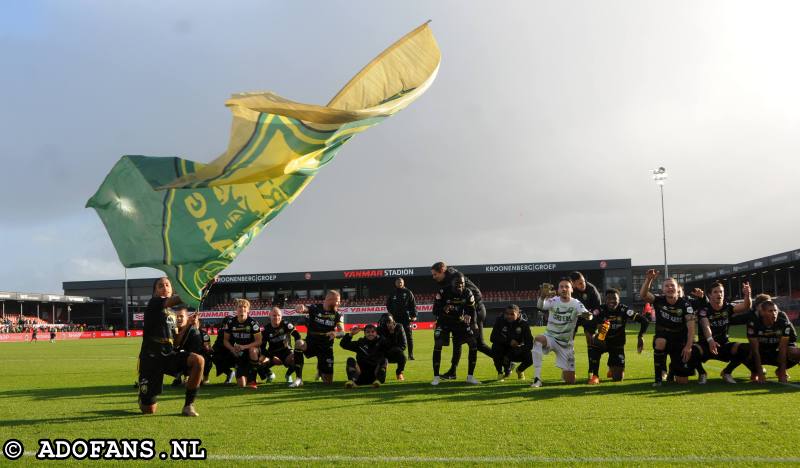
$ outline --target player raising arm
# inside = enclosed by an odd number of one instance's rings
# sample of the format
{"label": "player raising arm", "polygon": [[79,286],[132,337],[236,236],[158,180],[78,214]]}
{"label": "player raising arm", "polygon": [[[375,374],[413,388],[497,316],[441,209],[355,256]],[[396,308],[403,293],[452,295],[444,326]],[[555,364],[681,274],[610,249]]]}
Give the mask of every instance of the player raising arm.
{"label": "player raising arm", "polygon": [[300,305],[294,310],[299,314],[308,314],[306,321],[308,330],[305,342],[298,348],[303,350],[306,358],[317,357],[317,371],[324,384],[331,384],[333,380],[334,360],[333,347],[334,339],[343,335],[344,326],[342,315],[338,311],[340,300],[340,293],[335,290],[328,290],[323,303],[309,306]]}
{"label": "player raising arm", "polygon": [[549,312],[545,334],[536,336],[534,340],[532,355],[534,371],[533,387],[542,387],[541,372],[543,356],[553,350],[556,355],[556,366],[562,370],[562,379],[569,384],[575,384],[574,333],[578,319],[591,320],[593,316],[580,301],[571,297],[572,285],[569,279],[565,278],[559,282],[558,295],[553,295],[548,285],[542,285],[537,307],[542,310]]}
{"label": "player raising arm", "polygon": [[645,275],[645,279],[640,290],[640,296],[645,302],[653,305],[656,317],[656,330],[653,343],[654,353],[654,386],[661,386],[666,370],[666,357],[670,356],[670,365],[677,383],[686,384],[693,371],[690,363],[695,332],[695,318],[694,311],[688,301],[679,295],[679,286],[676,280],[672,278],[665,278],[662,287],[663,295],[655,295],[650,292],[651,285],[660,272],[650,268]]}
{"label": "player raising arm", "polygon": [[356,358],[348,357],[346,364],[347,379],[346,388],[352,388],[362,385],[371,384],[376,388],[385,383],[387,363],[385,356],[386,343],[383,338],[379,336],[377,328],[372,324],[367,324],[364,328],[365,337],[355,341],[353,339],[361,330],[358,326],[354,326],[349,333],[344,335],[340,342],[342,348],[356,353]]}

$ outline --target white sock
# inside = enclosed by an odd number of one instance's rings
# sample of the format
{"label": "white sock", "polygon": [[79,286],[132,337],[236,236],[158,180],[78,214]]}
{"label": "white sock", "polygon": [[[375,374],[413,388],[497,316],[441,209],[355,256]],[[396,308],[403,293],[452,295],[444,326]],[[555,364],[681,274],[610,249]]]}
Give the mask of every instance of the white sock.
{"label": "white sock", "polygon": [[535,370],[534,375],[535,378],[541,378],[541,371],[543,356],[543,348],[540,342],[536,341],[532,350],[532,357],[534,369]]}

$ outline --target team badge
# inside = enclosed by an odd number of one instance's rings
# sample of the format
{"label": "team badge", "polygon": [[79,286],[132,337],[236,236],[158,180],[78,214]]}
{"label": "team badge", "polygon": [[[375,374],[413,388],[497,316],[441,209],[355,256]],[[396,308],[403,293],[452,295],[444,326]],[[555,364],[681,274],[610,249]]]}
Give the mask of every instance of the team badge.
{"label": "team badge", "polygon": [[629,309],[627,310],[627,314],[629,317],[633,317],[634,313],[635,312],[631,309]]}

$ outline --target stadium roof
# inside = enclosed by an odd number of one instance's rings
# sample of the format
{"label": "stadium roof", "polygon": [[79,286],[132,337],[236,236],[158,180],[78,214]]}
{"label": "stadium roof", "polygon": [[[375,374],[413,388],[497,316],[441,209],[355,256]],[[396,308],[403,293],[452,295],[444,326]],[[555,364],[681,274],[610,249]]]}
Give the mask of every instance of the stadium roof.
{"label": "stadium roof", "polygon": [[0,301],[52,302],[61,303],[79,303],[92,302],[91,298],[83,296],[69,296],[56,294],[36,293],[12,292],[4,292],[0,291]]}

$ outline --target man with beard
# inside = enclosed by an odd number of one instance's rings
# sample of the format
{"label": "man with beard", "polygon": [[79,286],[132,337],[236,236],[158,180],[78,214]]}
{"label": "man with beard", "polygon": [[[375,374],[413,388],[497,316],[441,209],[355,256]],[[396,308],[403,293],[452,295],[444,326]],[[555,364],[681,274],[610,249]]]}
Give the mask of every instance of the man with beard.
{"label": "man with beard", "polygon": [[346,363],[347,380],[345,388],[353,388],[371,383],[373,387],[378,388],[385,382],[387,362],[385,356],[386,345],[384,339],[378,335],[377,328],[372,324],[367,324],[364,328],[365,337],[355,341],[353,339],[361,330],[358,326],[354,326],[349,333],[344,335],[340,342],[342,348],[356,353],[356,358],[348,357]]}
{"label": "man with beard", "polygon": [[385,340],[386,348],[385,353],[388,363],[397,363],[396,376],[397,380],[404,381],[404,370],[406,363],[406,358],[404,352],[406,345],[406,338],[404,328],[397,323],[391,315],[387,313],[381,317],[378,327],[378,334]]}

